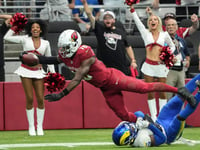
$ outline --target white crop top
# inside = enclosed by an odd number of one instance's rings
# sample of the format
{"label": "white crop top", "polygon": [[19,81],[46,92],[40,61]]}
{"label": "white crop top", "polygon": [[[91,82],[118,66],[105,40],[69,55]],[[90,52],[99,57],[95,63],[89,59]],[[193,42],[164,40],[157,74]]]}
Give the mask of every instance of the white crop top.
{"label": "white crop top", "polygon": [[154,41],[154,39],[152,33],[147,29],[146,29],[144,25],[139,18],[136,12],[133,12],[132,15],[136,25],[144,41],[144,43],[146,47],[150,45],[154,45],[155,44],[161,46],[165,46],[166,43],[171,49],[173,53],[175,49],[175,46],[171,38],[168,33],[168,32],[161,31],[159,34],[159,36],[157,40],[158,41]]}
{"label": "white crop top", "polygon": [[[10,42],[12,42],[22,44],[24,52],[25,51],[32,51],[36,50],[39,54],[47,56],[51,56],[51,50],[50,45],[48,41],[41,38],[40,41],[40,47],[37,49],[35,49],[34,44],[32,39],[33,38],[26,35],[21,35],[17,36],[19,35],[14,36],[14,31],[10,29],[9,29],[5,36],[4,35],[4,40],[6,40]],[[48,65],[48,67],[49,71],[53,73],[55,72],[54,65]]]}

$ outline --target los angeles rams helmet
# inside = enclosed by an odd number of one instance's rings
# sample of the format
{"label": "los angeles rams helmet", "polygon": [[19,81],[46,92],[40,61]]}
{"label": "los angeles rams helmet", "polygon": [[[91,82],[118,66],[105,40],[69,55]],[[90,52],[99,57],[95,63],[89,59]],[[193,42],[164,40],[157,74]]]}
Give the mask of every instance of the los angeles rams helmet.
{"label": "los angeles rams helmet", "polygon": [[115,144],[119,146],[128,145],[134,142],[135,138],[137,134],[137,129],[135,125],[135,123],[131,123],[126,121],[124,121],[120,123],[119,124],[114,130],[112,135],[112,139]]}
{"label": "los angeles rams helmet", "polygon": [[81,37],[79,33],[77,31],[69,29],[70,30],[66,30],[61,33],[58,39],[58,43],[59,53],[63,58],[69,58],[73,56],[74,54],[78,49],[81,46],[82,42]]}

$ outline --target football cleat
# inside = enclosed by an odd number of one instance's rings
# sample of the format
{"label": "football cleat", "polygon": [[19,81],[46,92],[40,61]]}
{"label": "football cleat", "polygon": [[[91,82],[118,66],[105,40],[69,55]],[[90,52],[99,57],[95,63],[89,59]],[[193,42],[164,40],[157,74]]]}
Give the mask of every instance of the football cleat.
{"label": "football cleat", "polygon": [[195,107],[197,103],[197,102],[193,95],[192,96],[192,92],[191,94],[187,89],[188,88],[182,87],[178,89],[178,93],[177,94],[182,98],[186,100],[187,100],[188,103],[193,107]]}

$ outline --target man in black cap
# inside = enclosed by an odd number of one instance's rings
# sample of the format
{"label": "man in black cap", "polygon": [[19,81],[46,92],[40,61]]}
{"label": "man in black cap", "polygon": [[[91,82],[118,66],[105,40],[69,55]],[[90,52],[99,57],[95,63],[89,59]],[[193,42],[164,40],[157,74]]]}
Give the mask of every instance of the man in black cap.
{"label": "man in black cap", "polygon": [[[115,14],[111,11],[105,11],[103,14],[103,23],[100,22],[96,20],[91,11],[87,3],[87,0],[82,0],[83,5],[86,13],[88,17],[90,20],[91,26],[94,31],[95,34],[98,42],[97,53],[97,57],[108,67],[116,68],[117,69],[121,71],[126,75],[135,77],[137,75],[136,66],[137,68],[136,60],[134,55],[133,50],[127,39],[125,30],[118,26],[116,26],[116,18]],[[129,58],[128,60],[126,54],[127,54]]]}
{"label": "man in black cap", "polygon": [[[185,38],[190,35],[194,33],[199,27],[199,23],[198,16],[195,14],[194,13],[191,17],[192,26],[188,27],[178,27],[177,31],[177,35],[182,38]],[[176,15],[173,13],[166,13],[164,17],[164,21],[166,26],[168,19],[175,19],[176,21]],[[163,26],[163,30],[166,31],[166,30],[165,26]]]}

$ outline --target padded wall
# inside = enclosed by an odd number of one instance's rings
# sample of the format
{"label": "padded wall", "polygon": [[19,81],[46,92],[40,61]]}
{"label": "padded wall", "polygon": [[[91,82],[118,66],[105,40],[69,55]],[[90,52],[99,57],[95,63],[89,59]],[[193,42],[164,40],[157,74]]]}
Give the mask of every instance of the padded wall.
{"label": "padded wall", "polygon": [[[44,122],[44,128],[47,129],[58,129],[79,128],[83,128],[83,114],[82,89],[82,81],[81,84],[77,87],[68,95],[64,97],[59,101],[55,102],[50,102],[46,101],[45,106],[46,104],[46,114]],[[69,81],[67,81],[66,85],[67,85]]]}
{"label": "padded wall", "polygon": [[4,86],[4,90],[5,97],[4,101],[5,107],[5,130],[21,130],[29,128],[26,120],[25,108],[26,106],[25,101],[25,97],[21,83],[15,82],[6,82]]}
{"label": "padded wall", "polygon": [[3,100],[4,100],[3,97],[3,82],[0,82],[0,130],[4,130],[4,113]]}
{"label": "padded wall", "polygon": [[[84,92],[84,127],[87,128],[113,128],[121,121],[107,105],[102,93],[101,93],[100,89],[97,88],[93,86],[86,82],[83,82]],[[140,110],[145,111],[143,112],[148,112],[147,101],[147,95],[145,94],[139,94],[128,92],[123,92],[125,101],[125,103],[129,111],[134,112]]]}
{"label": "padded wall", "polygon": [[[80,84],[76,89],[67,96],[62,99],[61,101],[55,102],[49,102],[45,101],[46,108],[44,120],[44,129],[56,129],[77,128],[82,128],[83,126],[82,121],[83,123],[82,112],[82,84]],[[5,130],[21,130],[28,129],[28,124],[26,116],[26,110],[25,97],[23,89],[21,83],[15,82],[13,83],[6,83],[5,86]],[[37,107],[36,99],[34,97],[34,106]],[[47,90],[44,94],[48,94]],[[35,112],[35,116],[36,118],[36,114]]]}
{"label": "padded wall", "polygon": [[[49,102],[45,101],[46,109],[44,121],[44,129],[62,129],[85,128],[113,128],[121,121],[107,105],[105,100],[100,90],[91,85],[84,81],[67,96],[61,100],[57,102]],[[5,94],[4,104],[3,101],[3,83],[0,83],[0,130],[4,130],[4,121],[5,123],[5,130],[21,130],[28,129],[28,125],[26,117],[25,104],[25,99],[24,92],[22,86],[20,82],[5,82],[4,85],[4,96]],[[123,92],[125,103],[129,111],[133,112],[141,110],[145,113],[149,113],[148,109],[147,98],[147,94],[140,94],[128,92]],[[200,127],[200,121],[199,117],[200,111],[199,105],[196,110],[187,120],[187,124],[197,127]],[[37,106],[36,100],[34,100],[34,106]],[[44,94],[49,94],[46,90]],[[5,110],[3,111],[3,103],[4,105]],[[5,111],[5,115],[3,114]]]}

